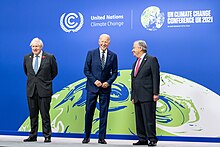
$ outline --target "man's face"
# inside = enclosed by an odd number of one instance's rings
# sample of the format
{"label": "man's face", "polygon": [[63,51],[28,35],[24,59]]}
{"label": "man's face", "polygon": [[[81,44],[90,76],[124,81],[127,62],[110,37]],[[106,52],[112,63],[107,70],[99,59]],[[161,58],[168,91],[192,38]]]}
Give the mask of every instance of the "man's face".
{"label": "man's face", "polygon": [[36,42],[34,42],[31,46],[33,54],[38,55],[39,55],[42,49],[42,45],[41,47],[40,43]]}
{"label": "man's face", "polygon": [[110,43],[110,39],[106,36],[101,36],[99,40],[99,45],[101,49],[101,50],[105,51],[108,47]]}
{"label": "man's face", "polygon": [[135,57],[139,58],[140,57],[140,53],[142,50],[140,46],[139,47],[138,43],[134,43],[133,46],[132,52]]}

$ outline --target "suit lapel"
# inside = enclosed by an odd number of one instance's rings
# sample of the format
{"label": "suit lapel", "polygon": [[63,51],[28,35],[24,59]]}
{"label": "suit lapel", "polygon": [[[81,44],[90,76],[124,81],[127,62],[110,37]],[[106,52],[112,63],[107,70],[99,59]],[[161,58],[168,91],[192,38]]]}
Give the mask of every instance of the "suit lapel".
{"label": "suit lapel", "polygon": [[134,76],[135,66],[137,62],[138,59],[136,59],[136,60],[132,67],[132,73],[131,74],[133,78]]}
{"label": "suit lapel", "polygon": [[95,52],[95,58],[96,56],[95,60],[98,60],[97,64],[98,62],[101,70],[102,69],[101,65],[101,61],[99,47]]}
{"label": "suit lapel", "polygon": [[42,65],[43,66],[45,62],[47,57],[46,56],[45,52],[42,53],[42,54],[40,66],[37,73],[40,73],[38,72],[42,69]]}
{"label": "suit lapel", "polygon": [[27,66],[29,67],[31,72],[34,73],[33,64],[33,53],[29,55],[28,61],[27,65],[28,64]]}
{"label": "suit lapel", "polygon": [[110,61],[111,55],[110,51],[108,49],[107,54],[106,61],[104,69],[107,67]]}

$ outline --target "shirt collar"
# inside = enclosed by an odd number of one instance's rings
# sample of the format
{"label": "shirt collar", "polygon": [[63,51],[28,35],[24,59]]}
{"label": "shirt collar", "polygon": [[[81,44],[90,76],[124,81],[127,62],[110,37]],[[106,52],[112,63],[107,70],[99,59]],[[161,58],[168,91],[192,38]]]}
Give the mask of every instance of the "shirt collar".
{"label": "shirt collar", "polygon": [[145,52],[140,58],[141,58],[141,61],[143,59],[146,54]]}
{"label": "shirt collar", "polygon": [[[102,51],[99,47],[100,54],[102,54],[103,50]],[[108,49],[106,49],[104,54],[106,54]]]}

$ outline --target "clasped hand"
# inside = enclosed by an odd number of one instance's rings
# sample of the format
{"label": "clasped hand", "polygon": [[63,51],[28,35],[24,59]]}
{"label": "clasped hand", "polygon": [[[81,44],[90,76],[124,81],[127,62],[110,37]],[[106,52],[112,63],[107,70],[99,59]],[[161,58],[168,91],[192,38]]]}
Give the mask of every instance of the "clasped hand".
{"label": "clasped hand", "polygon": [[96,80],[94,84],[98,87],[107,88],[109,86],[108,82],[101,83],[99,80]]}

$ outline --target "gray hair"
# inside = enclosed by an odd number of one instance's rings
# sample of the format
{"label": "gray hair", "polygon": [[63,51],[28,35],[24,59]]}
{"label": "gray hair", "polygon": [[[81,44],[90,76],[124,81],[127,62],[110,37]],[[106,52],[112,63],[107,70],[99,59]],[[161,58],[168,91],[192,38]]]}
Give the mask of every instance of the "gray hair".
{"label": "gray hair", "polygon": [[140,47],[141,47],[144,52],[147,52],[147,43],[143,40],[138,40],[133,43],[137,43],[139,46]]}
{"label": "gray hair", "polygon": [[102,37],[107,37],[110,42],[110,36],[107,34],[101,34],[99,38],[100,39]]}
{"label": "gray hair", "polygon": [[37,38],[35,38],[31,41],[30,46],[31,46],[35,43],[36,43],[42,47],[43,47],[43,43],[42,40],[36,37]]}

